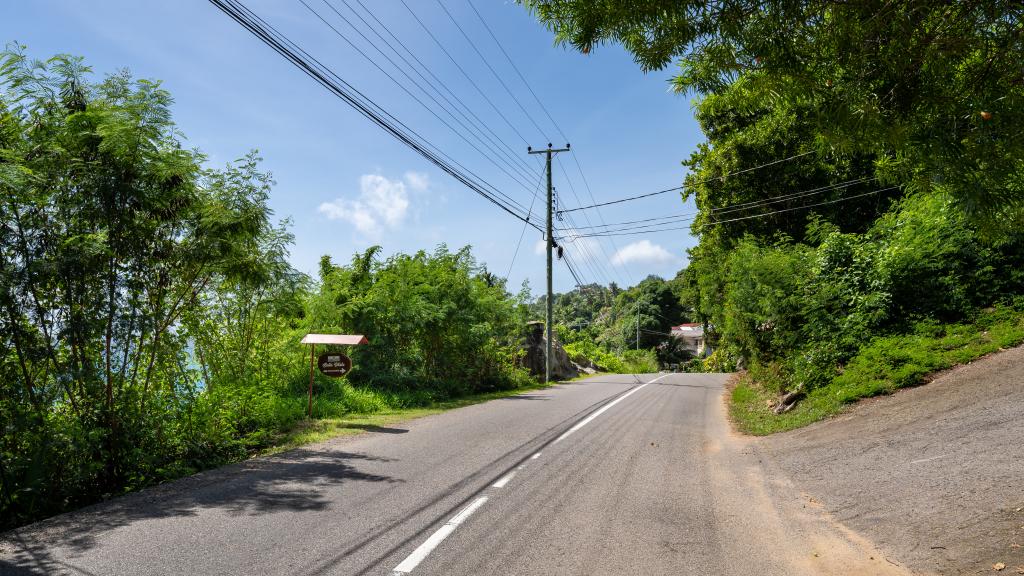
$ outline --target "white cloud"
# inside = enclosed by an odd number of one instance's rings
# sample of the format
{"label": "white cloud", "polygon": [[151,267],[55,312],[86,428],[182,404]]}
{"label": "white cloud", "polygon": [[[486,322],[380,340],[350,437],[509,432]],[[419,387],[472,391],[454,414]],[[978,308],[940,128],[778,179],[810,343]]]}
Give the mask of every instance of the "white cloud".
{"label": "white cloud", "polygon": [[635,263],[654,264],[668,263],[678,260],[675,256],[667,250],[659,245],[653,244],[648,240],[642,240],[630,244],[622,248],[615,253],[612,258],[612,263],[616,265]]}
{"label": "white cloud", "polygon": [[409,171],[405,173],[405,180],[410,188],[415,191],[425,191],[429,186],[429,175],[425,173]]}
{"label": "white cloud", "polygon": [[393,229],[402,224],[408,213],[410,204],[407,187],[418,191],[425,190],[429,185],[427,174],[407,172],[403,180],[391,180],[378,174],[365,174],[360,177],[360,193],[357,199],[340,198],[320,205],[317,210],[329,219],[346,221],[353,225],[357,231],[369,236],[378,236],[386,229]]}

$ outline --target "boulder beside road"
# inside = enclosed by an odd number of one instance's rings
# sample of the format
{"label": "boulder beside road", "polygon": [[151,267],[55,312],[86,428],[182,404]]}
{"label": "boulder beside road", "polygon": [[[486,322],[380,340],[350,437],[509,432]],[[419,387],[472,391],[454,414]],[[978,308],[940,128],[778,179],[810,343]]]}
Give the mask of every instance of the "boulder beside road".
{"label": "boulder beside road", "polygon": [[[529,370],[532,375],[541,377],[545,376],[545,323],[538,321],[534,321],[527,324],[527,332],[522,347],[524,354],[521,361],[521,365]],[[575,378],[579,373],[579,369],[571,360],[567,353],[556,339],[552,343],[552,378],[561,380]]]}

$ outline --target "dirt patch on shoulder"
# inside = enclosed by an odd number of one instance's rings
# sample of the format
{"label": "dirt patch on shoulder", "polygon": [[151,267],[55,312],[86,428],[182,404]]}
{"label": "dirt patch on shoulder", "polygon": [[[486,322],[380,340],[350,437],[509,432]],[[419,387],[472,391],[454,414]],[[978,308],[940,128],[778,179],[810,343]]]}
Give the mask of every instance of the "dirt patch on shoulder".
{"label": "dirt patch on shoulder", "polygon": [[870,538],[884,553],[921,573],[956,574],[993,573],[993,565],[1004,564],[1009,574],[1024,562],[1024,346],[938,374],[931,383],[858,404],[842,416],[793,431],[757,440],[760,447],[773,457],[770,462],[805,492],[814,496],[838,522]]}

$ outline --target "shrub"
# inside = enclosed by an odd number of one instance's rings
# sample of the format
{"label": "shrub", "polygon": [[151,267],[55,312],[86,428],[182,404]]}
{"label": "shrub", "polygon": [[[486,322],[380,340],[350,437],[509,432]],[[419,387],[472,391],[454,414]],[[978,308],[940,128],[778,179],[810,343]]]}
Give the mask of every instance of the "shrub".
{"label": "shrub", "polygon": [[720,348],[715,350],[708,356],[701,361],[700,369],[705,372],[732,372],[736,370],[736,361],[725,349]]}

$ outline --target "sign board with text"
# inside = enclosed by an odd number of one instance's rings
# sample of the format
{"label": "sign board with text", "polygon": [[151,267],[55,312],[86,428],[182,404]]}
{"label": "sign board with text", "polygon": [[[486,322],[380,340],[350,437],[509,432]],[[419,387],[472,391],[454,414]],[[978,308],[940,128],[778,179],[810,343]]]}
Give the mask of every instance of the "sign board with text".
{"label": "sign board with text", "polygon": [[352,369],[352,361],[348,356],[340,353],[329,352],[319,355],[318,360],[318,365],[320,372],[329,377],[344,377]]}
{"label": "sign board with text", "polygon": [[301,343],[310,345],[310,366],[307,411],[307,417],[312,417],[313,400],[314,366],[318,366],[321,373],[329,377],[344,377],[352,370],[352,361],[348,356],[337,352],[328,352],[316,356],[316,345],[342,346],[363,345],[370,343],[364,335],[356,334],[308,334],[302,338]]}

